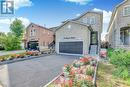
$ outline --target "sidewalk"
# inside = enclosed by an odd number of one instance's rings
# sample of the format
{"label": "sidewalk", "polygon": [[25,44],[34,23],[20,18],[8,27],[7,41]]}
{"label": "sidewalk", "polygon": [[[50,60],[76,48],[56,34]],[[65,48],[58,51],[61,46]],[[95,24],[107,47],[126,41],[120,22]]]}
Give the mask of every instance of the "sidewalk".
{"label": "sidewalk", "polygon": [[0,51],[0,56],[5,55],[18,53],[27,52],[24,50],[17,50],[15,51]]}

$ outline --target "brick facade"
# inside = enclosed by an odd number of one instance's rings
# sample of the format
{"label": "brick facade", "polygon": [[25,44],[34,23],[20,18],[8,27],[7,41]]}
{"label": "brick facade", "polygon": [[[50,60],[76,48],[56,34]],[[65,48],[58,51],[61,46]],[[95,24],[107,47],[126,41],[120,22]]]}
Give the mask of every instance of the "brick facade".
{"label": "brick facade", "polygon": [[26,29],[25,38],[25,47],[29,49],[29,44],[34,43],[36,43],[38,46],[39,50],[43,50],[49,47],[47,46],[54,41],[54,32],[44,27],[40,26],[36,24],[31,23]]}

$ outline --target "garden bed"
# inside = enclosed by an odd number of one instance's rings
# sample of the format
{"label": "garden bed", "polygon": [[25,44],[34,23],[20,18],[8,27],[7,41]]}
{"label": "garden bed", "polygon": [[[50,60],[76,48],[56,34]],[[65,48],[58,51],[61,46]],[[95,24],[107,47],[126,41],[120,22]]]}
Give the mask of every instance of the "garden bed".
{"label": "garden bed", "polygon": [[63,68],[62,73],[59,75],[46,85],[43,87],[95,87],[96,85],[96,74],[98,63],[96,59],[97,58],[87,57],[83,57],[78,60],[75,60],[71,65],[65,64]]}
{"label": "garden bed", "polygon": [[26,52],[20,53],[12,54],[0,56],[0,65],[4,64],[13,63],[13,62],[25,60],[34,58],[42,56],[41,55],[39,52],[35,51],[28,51],[30,52]]}

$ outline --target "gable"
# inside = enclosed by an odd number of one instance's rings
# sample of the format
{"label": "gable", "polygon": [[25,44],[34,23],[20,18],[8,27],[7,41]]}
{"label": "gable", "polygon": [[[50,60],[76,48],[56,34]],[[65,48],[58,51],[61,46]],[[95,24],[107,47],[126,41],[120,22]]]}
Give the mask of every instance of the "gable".
{"label": "gable", "polygon": [[70,22],[69,22],[63,26],[58,30],[56,32],[56,40],[64,41],[68,40],[66,41],[70,40],[71,41],[76,40],[76,41],[80,40],[84,40],[85,37],[85,40],[89,39],[90,31],[88,28],[88,27],[77,24]]}
{"label": "gable", "polygon": [[[109,22],[109,26],[107,30],[109,32],[111,28],[112,23],[113,24],[114,21],[113,21],[117,15],[117,12],[119,15],[122,15],[124,13],[121,10],[123,10],[123,8],[125,5],[130,5],[130,0],[124,0],[123,2],[119,3],[114,9],[112,13],[112,16],[111,15],[110,22]],[[120,11],[119,10],[120,10]]]}
{"label": "gable", "polygon": [[36,29],[41,29],[46,30],[52,32],[53,32],[53,31],[45,27],[32,23],[30,23],[27,27],[26,29],[29,29],[34,27]]}
{"label": "gable", "polygon": [[77,27],[82,26],[83,26],[90,30],[91,32],[92,30],[91,26],[87,25],[86,24],[75,21],[66,21],[66,22],[61,25],[62,26],[57,27],[56,32],[61,29],[63,28],[61,27],[64,27],[68,24],[73,24],[71,26],[75,27],[74,26],[74,25],[79,26]]}

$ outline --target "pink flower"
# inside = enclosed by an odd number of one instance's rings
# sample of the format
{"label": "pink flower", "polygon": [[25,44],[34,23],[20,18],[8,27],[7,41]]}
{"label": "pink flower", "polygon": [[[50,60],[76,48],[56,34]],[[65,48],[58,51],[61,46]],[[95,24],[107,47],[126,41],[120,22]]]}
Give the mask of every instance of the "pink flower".
{"label": "pink flower", "polygon": [[70,65],[66,64],[65,63],[64,67],[68,67]]}

